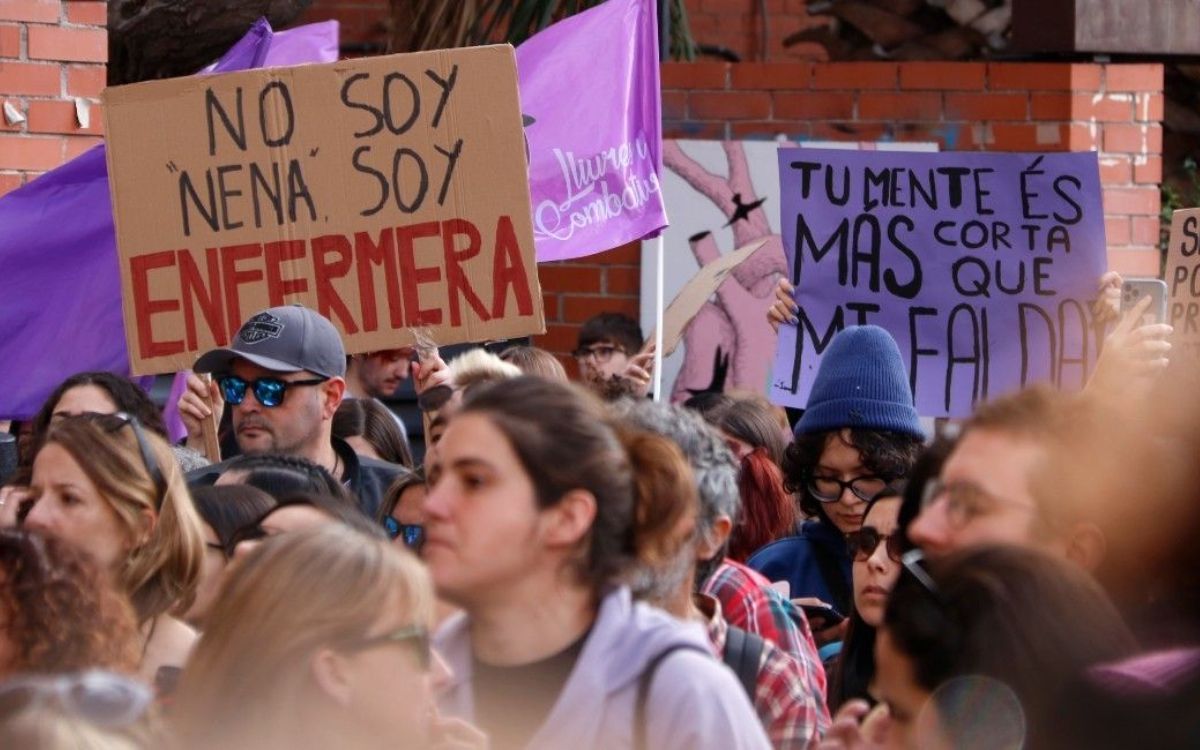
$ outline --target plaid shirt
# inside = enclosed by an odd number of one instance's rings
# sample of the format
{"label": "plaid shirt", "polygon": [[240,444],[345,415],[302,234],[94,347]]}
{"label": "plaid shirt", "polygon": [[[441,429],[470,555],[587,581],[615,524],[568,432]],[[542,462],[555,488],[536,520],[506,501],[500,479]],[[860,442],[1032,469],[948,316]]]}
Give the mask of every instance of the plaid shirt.
{"label": "plaid shirt", "polygon": [[[753,702],[755,709],[774,748],[779,749],[802,750],[815,742],[828,729],[830,721],[822,696],[813,694],[808,688],[800,665],[772,642],[764,638]],[[726,644],[729,625],[723,617],[720,602],[712,596],[697,594],[694,600],[697,607],[705,617],[709,637],[718,655],[723,655]]]}
{"label": "plaid shirt", "polygon": [[827,691],[825,670],[806,618],[802,610],[772,588],[767,580],[757,572],[727,558],[705,583],[701,591],[717,599],[721,606],[724,619],[730,624],[757,635],[779,647],[796,663],[807,694],[816,696],[818,715],[816,722],[823,732],[830,722],[826,701]]}

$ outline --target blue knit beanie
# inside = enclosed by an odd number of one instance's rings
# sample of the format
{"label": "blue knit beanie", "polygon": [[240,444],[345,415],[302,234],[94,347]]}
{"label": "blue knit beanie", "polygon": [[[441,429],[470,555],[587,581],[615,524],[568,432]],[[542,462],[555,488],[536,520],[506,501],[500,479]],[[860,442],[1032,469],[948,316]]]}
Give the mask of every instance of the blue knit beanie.
{"label": "blue knit beanie", "polygon": [[920,438],[925,438],[912,398],[906,370],[897,344],[885,329],[872,325],[847,327],[836,334],[822,358],[805,411],[795,429],[796,435],[823,432],[847,428],[898,432]]}

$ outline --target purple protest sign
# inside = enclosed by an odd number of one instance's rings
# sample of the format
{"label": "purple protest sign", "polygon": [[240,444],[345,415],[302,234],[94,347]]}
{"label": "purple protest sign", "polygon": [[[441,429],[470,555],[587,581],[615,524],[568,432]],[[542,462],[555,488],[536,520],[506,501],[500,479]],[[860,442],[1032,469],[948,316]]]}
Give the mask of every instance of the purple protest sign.
{"label": "purple protest sign", "polygon": [[529,176],[536,253],[539,262],[568,259],[597,253],[653,234],[667,224],[659,180],[661,169],[661,116],[656,11],[650,0],[612,0],[568,18],[531,37],[516,50],[521,101],[530,156]]}
{"label": "purple protest sign", "polygon": [[783,240],[800,310],[798,324],[781,327],[771,393],[774,402],[803,408],[824,350],[841,327],[870,323],[885,327],[897,341],[906,364],[918,411],[925,416],[966,416],[977,402],[1041,381],[1072,389],[1083,385],[1098,354],[1104,327],[1095,325],[1090,307],[1106,265],[1104,225],[1097,161],[1094,153],[1023,154],[867,152],[779,149]]}

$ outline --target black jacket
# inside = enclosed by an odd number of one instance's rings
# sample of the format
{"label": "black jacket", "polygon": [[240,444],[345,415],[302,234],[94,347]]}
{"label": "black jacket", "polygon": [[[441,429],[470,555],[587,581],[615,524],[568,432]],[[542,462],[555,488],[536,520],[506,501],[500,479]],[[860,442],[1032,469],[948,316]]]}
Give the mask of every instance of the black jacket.
{"label": "black jacket", "polygon": [[[360,509],[368,517],[374,519],[389,486],[398,478],[409,472],[405,467],[356,454],[347,442],[334,437],[331,443],[344,468],[341,480],[358,500]],[[191,471],[186,476],[189,486],[212,486],[234,458]]]}

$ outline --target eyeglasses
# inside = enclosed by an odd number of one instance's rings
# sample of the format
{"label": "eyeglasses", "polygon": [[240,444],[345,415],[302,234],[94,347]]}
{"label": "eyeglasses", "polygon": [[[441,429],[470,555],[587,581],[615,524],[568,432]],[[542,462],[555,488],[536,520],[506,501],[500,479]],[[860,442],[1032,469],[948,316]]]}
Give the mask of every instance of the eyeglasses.
{"label": "eyeglasses", "polygon": [[153,692],[142,684],[109,672],[89,671],[77,675],[52,677],[46,676],[12,678],[0,685],[0,725],[28,708],[48,704],[53,704],[94,724],[104,727],[122,727],[130,725],[142,717],[153,701]]}
{"label": "eyeglasses", "polygon": [[970,482],[945,482],[935,478],[925,486],[922,493],[921,506],[922,512],[938,503],[944,498],[946,503],[945,511],[947,524],[953,529],[958,530],[966,526],[972,519],[989,514],[1006,505],[1021,508],[1033,509],[1033,505],[1007,501],[997,497]]}
{"label": "eyeglasses", "polygon": [[408,646],[415,652],[422,670],[429,670],[432,659],[430,641],[428,632],[423,626],[414,625],[401,628],[391,632],[380,635],[347,640],[342,643],[343,648],[354,651],[361,651],[384,646],[397,644]]}
{"label": "eyeglasses", "polygon": [[383,519],[383,525],[390,539],[394,540],[398,538],[402,539],[405,546],[418,552],[423,545],[425,537],[425,530],[423,525],[415,524],[402,524],[392,517],[388,516]]}
{"label": "eyeglasses", "polygon": [[901,562],[902,550],[902,537],[898,532],[888,535],[881,534],[875,529],[871,527],[864,527],[856,531],[846,534],[847,547],[853,560],[860,562],[867,562],[882,542],[886,542],[886,553],[891,560],[897,563]]}
{"label": "eyeglasses", "polygon": [[313,386],[326,382],[329,378],[316,378],[301,380],[287,381],[272,377],[259,378],[251,381],[232,375],[225,375],[218,379],[225,401],[232,405],[239,405],[244,401],[248,387],[253,392],[255,397],[263,407],[271,408],[279,406],[283,401],[289,387]]}
{"label": "eyeglasses", "polygon": [[625,353],[625,348],[609,344],[600,344],[589,347],[582,347],[573,352],[574,357],[580,364],[593,357],[598,364],[607,364],[615,353]]}
{"label": "eyeglasses", "polygon": [[84,413],[79,416],[107,424],[106,428],[108,432],[115,432],[127,425],[131,427],[137,444],[142,461],[156,489],[156,507],[161,507],[167,491],[166,481],[143,428],[139,420],[134,416],[124,412],[112,414]]}
{"label": "eyeglasses", "polygon": [[888,481],[882,478],[873,476],[858,476],[846,482],[834,477],[813,475],[808,478],[806,486],[811,495],[820,502],[827,503],[837,502],[848,488],[854,496],[864,501],[870,501],[888,488]]}

